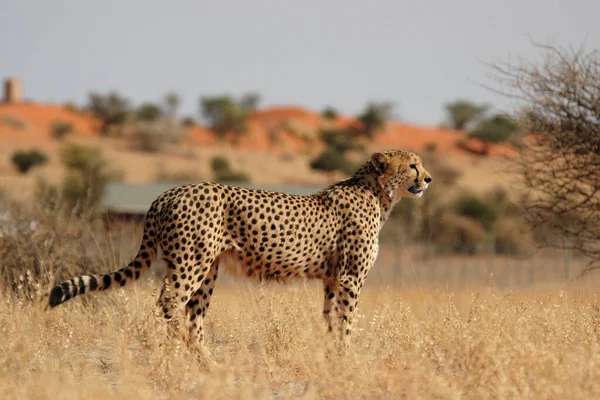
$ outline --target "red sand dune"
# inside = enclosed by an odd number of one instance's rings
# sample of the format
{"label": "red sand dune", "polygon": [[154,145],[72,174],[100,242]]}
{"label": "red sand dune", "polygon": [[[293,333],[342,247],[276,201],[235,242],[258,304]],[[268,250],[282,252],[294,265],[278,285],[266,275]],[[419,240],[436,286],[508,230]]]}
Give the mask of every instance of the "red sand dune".
{"label": "red sand dune", "polygon": [[[464,132],[433,127],[422,126],[390,120],[383,131],[377,133],[373,142],[373,148],[396,148],[417,151],[423,151],[431,146],[435,146],[436,151],[442,153],[467,153],[497,156],[514,154],[514,148],[509,145],[487,144],[487,146],[474,139],[470,139]],[[267,150],[276,151],[278,147],[269,146],[265,136],[269,129],[276,130],[280,141],[286,143],[287,150],[298,150],[307,144],[296,133],[292,132],[287,128],[291,126],[315,133],[328,126],[339,128],[348,128],[361,129],[362,123],[354,118],[346,116],[338,116],[334,121],[329,121],[323,118],[317,113],[300,107],[290,106],[283,107],[273,107],[256,112],[251,118],[249,126],[248,142],[244,145],[257,150]],[[322,147],[312,145],[312,149],[317,150]]]}
{"label": "red sand dune", "polygon": [[386,124],[385,130],[375,136],[374,142],[374,146],[405,149],[416,151],[421,151],[431,145],[436,145],[436,151],[443,152],[457,151],[456,142],[466,138],[465,132],[430,127],[413,125],[413,124],[391,121]]}
{"label": "red sand dune", "polygon": [[218,139],[215,133],[211,130],[207,128],[203,127],[199,125],[189,125],[184,130],[187,135],[185,142],[190,143],[194,145],[212,145],[217,143]]}
{"label": "red sand dune", "polygon": [[[323,119],[319,113],[296,106],[271,107],[255,112],[250,118],[247,125],[247,132],[238,139],[237,146],[243,149],[263,152],[288,153],[302,152],[315,154],[323,148],[323,144],[319,141],[318,131],[327,128],[349,128],[360,129],[362,124],[354,118],[346,116],[339,116],[332,120]],[[101,121],[88,114],[79,112],[56,105],[46,104],[26,103],[24,104],[0,104],[0,135],[15,134],[15,140],[24,141],[42,141],[51,139],[52,124],[57,121],[72,124],[75,135],[94,136],[100,135]],[[474,139],[469,139],[464,132],[417,125],[393,121],[389,121],[384,130],[376,134],[372,148],[395,148],[422,151],[435,144],[436,151],[442,153],[461,153],[486,154],[494,156],[514,154],[514,149],[507,145],[485,144]],[[219,144],[219,140],[214,132],[207,128],[199,125],[194,125],[184,128],[187,134],[186,143],[202,146],[211,146]],[[21,129],[4,122],[3,117],[23,122],[25,127]],[[225,136],[225,142],[232,143],[234,138],[230,134]],[[10,139],[5,136],[4,140]]]}
{"label": "red sand dune", "polygon": [[[21,104],[0,104],[0,134],[5,133],[17,133],[21,134],[25,132],[29,135],[33,135],[41,139],[50,138],[52,125],[56,121],[71,124],[75,133],[80,135],[89,136],[94,136],[99,134],[101,127],[101,122],[92,116],[77,112],[57,105],[30,103],[23,103]],[[2,121],[3,117],[14,119],[23,122],[25,125],[22,130],[10,126]]]}
{"label": "red sand dune", "polygon": [[282,122],[291,119],[308,123],[317,126],[321,123],[321,118],[318,114],[297,106],[279,106],[277,107],[272,107],[257,111],[252,115],[252,119],[265,124],[276,122]]}

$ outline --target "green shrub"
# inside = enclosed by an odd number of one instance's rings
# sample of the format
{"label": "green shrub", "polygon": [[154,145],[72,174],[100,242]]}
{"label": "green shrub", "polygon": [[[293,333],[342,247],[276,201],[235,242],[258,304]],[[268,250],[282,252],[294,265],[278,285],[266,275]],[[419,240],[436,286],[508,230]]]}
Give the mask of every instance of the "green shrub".
{"label": "green shrub", "polygon": [[116,92],[111,92],[106,94],[90,93],[88,104],[86,108],[94,113],[103,123],[103,131],[107,133],[112,126],[123,124],[131,119],[132,111],[128,100]]}
{"label": "green shrub", "polygon": [[33,149],[34,150],[23,151],[25,150],[16,151],[13,155],[11,161],[16,167],[20,173],[24,174],[28,172],[31,168],[38,165],[42,165],[47,162],[47,158],[46,154],[37,150]]}
{"label": "green shrub", "polygon": [[425,249],[440,252],[453,252],[473,254],[490,251],[494,251],[499,254],[516,255],[529,255],[532,250],[532,235],[526,232],[527,227],[522,216],[522,212],[518,206],[509,199],[508,192],[498,187],[481,196],[469,193],[460,195],[456,198],[447,198],[448,183],[441,188],[435,185],[429,188],[425,197],[418,201],[419,209],[420,229],[421,237],[432,246]]}
{"label": "green shrub", "polygon": [[162,109],[158,106],[154,104],[150,103],[143,103],[136,111],[136,118],[142,121],[151,122],[158,120],[162,114]]}
{"label": "green shrub", "polygon": [[387,121],[392,117],[393,104],[388,102],[383,102],[379,103],[368,103],[364,110],[357,118],[363,125],[363,134],[372,139],[377,131],[384,129]]}
{"label": "green shrub", "polygon": [[319,156],[310,163],[310,168],[330,172],[337,170],[349,175],[352,175],[358,168],[355,164],[348,160],[345,155],[341,152],[332,148],[328,148],[322,152]]}
{"label": "green shrub", "polygon": [[224,171],[229,171],[231,168],[229,162],[225,157],[220,156],[216,156],[211,159],[211,168],[213,172],[218,173]]}
{"label": "green shrub", "polygon": [[519,126],[513,119],[508,116],[502,115],[495,115],[493,117],[483,120],[471,134],[472,137],[486,141],[496,143],[504,142],[510,139],[514,133],[518,131]]}
{"label": "green shrub", "polygon": [[337,118],[339,114],[338,113],[333,107],[329,106],[326,106],[321,113],[322,118],[329,120],[333,120]]}
{"label": "green shrub", "polygon": [[194,126],[196,125],[196,121],[191,117],[186,117],[181,120],[182,126],[187,127]]}
{"label": "green shrub", "polygon": [[[67,169],[67,174],[60,188],[57,188],[50,185],[46,185],[46,192],[55,195],[59,195],[65,207],[75,210],[80,214],[93,213],[101,204],[106,184],[111,180],[118,176],[114,173],[109,171],[107,163],[103,158],[101,150],[97,148],[74,144],[71,144],[61,150],[60,157],[63,164]],[[44,197],[48,199],[49,195]]]}
{"label": "green shrub", "polygon": [[83,171],[87,171],[96,168],[104,163],[101,156],[101,150],[97,148],[82,145],[72,144],[61,149],[60,156],[61,161],[67,169]]}
{"label": "green shrub", "polygon": [[63,108],[72,112],[77,113],[81,113],[81,111],[77,104],[71,101],[70,101],[63,104]]}
{"label": "green shrub", "polygon": [[468,100],[460,99],[444,105],[447,113],[451,129],[464,130],[482,118],[486,113],[490,106],[476,104]]}
{"label": "green shrub", "polygon": [[215,175],[215,180],[221,182],[250,182],[249,176],[239,171],[235,171],[229,170],[227,171],[223,171]]}
{"label": "green shrub", "polygon": [[73,128],[72,124],[60,121],[54,121],[51,127],[52,137],[59,140],[63,138],[68,134],[72,133],[73,132]]}
{"label": "green shrub", "polygon": [[171,91],[164,95],[163,100],[166,109],[166,113],[172,117],[175,117],[177,113],[177,110],[181,103],[181,98],[175,91]]}
{"label": "green shrub", "polygon": [[241,136],[246,133],[247,127],[247,121],[250,116],[257,108],[259,101],[259,96],[253,93],[249,93],[236,100],[230,96],[226,95],[207,97],[201,97],[200,102],[201,114],[208,122],[212,130],[217,134],[219,138],[223,139],[227,133],[233,133],[233,143],[237,145]]}
{"label": "green shrub", "polygon": [[354,132],[344,129],[327,129],[320,132],[320,136],[326,145],[328,149],[334,150],[341,153],[345,153],[349,151],[356,150],[360,151],[364,149],[364,144],[360,141],[359,141]]}
{"label": "green shrub", "polygon": [[487,242],[488,235],[482,225],[471,218],[459,215],[449,212],[444,212],[436,218],[434,228],[431,233],[431,241],[437,251],[442,253],[451,252],[469,254],[478,254],[485,250]]}
{"label": "green shrub", "polygon": [[464,194],[457,199],[454,204],[454,208],[457,214],[462,216],[471,218],[479,223],[488,231],[492,229],[498,217],[498,210],[484,201],[484,200],[473,194]]}
{"label": "green shrub", "polygon": [[136,124],[131,140],[132,147],[139,151],[154,153],[166,151],[169,145],[179,143],[183,134],[179,124],[173,121],[161,120],[154,122],[140,122]]}
{"label": "green shrub", "polygon": [[228,160],[224,157],[220,156],[216,156],[211,159],[211,168],[213,172],[214,176],[214,180],[221,182],[250,182],[249,176],[239,171],[234,171],[231,167]]}

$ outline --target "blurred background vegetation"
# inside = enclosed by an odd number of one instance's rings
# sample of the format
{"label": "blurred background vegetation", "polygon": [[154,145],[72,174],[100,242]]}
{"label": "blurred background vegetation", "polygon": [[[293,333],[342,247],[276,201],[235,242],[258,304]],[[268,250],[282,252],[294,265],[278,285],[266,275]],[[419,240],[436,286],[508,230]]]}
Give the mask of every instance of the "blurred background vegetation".
{"label": "blurred background vegetation", "polygon": [[[561,259],[578,260],[577,268],[559,264],[560,277],[591,271],[598,265],[598,181],[598,129],[600,114],[596,100],[600,83],[597,52],[578,52],[552,47],[541,47],[548,55],[541,63],[516,67],[494,66],[494,70],[521,93],[521,104],[514,113],[496,112],[488,105],[461,98],[445,104],[446,118],[427,140],[428,130],[403,133],[410,125],[402,123],[391,102],[368,102],[357,116],[343,116],[331,105],[316,113],[296,108],[260,108],[260,95],[252,92],[236,97],[225,94],[199,97],[197,117],[179,115],[180,98],[176,92],[167,92],[161,100],[135,105],[120,92],[90,93],[86,105],[70,103],[58,109],[67,114],[49,117],[45,142],[14,148],[9,158],[16,177],[34,179],[32,198],[24,203],[5,185],[2,205],[1,252],[12,287],[26,269],[39,276],[42,270],[60,271],[60,263],[74,263],[87,270],[101,239],[111,244],[118,225],[134,229],[145,209],[126,214],[112,215],[103,202],[110,182],[127,182],[136,169],[145,173],[148,167],[136,166],[136,157],[147,157],[154,173],[147,185],[158,183],[170,185],[205,180],[241,185],[264,183],[276,191],[281,184],[310,184],[322,187],[353,174],[372,152],[412,140],[416,145],[406,148],[420,153],[435,182],[420,200],[402,199],[381,232],[382,253],[394,253],[389,271],[398,272],[399,259],[409,256],[423,261],[455,255],[485,257],[482,279],[493,275],[497,261],[532,259],[541,247],[559,249]],[[29,124],[7,108],[2,113],[1,126],[14,131],[29,132]],[[481,184],[509,170],[512,179],[482,188]],[[265,131],[267,140],[266,151],[256,151],[257,133]],[[91,121],[97,134],[86,138],[80,120]],[[287,165],[292,165],[288,176],[275,181],[268,178]],[[497,160],[499,172],[484,168],[490,160]],[[74,250],[67,245],[75,238],[86,243]],[[37,173],[53,163],[56,167],[51,174]],[[183,161],[185,167],[171,168],[173,160]],[[556,169],[574,172],[557,176]],[[471,176],[481,167],[483,174]],[[300,167],[309,172],[301,176]]]}

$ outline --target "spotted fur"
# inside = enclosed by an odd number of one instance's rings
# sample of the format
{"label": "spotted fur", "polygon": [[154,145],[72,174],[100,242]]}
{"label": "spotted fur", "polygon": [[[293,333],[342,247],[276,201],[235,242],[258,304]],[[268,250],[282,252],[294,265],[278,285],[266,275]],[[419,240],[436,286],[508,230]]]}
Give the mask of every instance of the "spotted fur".
{"label": "spotted fur", "polygon": [[189,323],[190,339],[201,347],[203,342],[203,319],[209,307],[220,265],[234,268],[253,279],[283,281],[293,278],[322,279],[324,286],[323,314],[330,332],[335,328],[346,346],[351,332],[352,319],[364,281],[377,256],[379,232],[395,204],[403,197],[420,197],[432,178],[422,165],[420,157],[410,152],[394,150],[375,154],[351,177],[310,196],[300,196],[268,191],[254,190],[213,183],[200,183],[176,187],[160,195],[152,204],[146,215],[142,242],[138,254],[129,265],[111,274],[76,277],[53,288],[49,297],[49,306],[54,307],[78,295],[97,290],[103,291],[115,286],[124,286],[136,280],[149,269],[160,247],[168,269],[159,304],[165,319],[172,320],[174,312],[185,311]]}

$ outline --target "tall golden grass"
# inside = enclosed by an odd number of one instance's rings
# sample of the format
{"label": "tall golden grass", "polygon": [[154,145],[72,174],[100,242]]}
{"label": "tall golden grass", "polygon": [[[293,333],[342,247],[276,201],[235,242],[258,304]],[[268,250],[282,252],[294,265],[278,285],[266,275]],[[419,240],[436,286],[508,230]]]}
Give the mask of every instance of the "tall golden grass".
{"label": "tall golden grass", "polygon": [[136,286],[75,299],[49,312],[11,295],[4,295],[0,315],[2,338],[0,345],[0,398],[115,398],[304,398],[377,398],[386,399],[409,398],[600,398],[600,300],[592,285],[556,286],[520,291],[472,287],[455,291],[421,288],[399,290],[368,287],[363,291],[350,353],[341,357],[333,350],[321,320],[321,287],[315,282],[263,287],[245,281],[225,282],[216,291],[206,322],[208,331],[207,346],[221,365],[215,369],[206,368],[179,338],[169,337],[165,325],[155,311],[158,281],[150,279]]}
{"label": "tall golden grass", "polygon": [[[48,312],[39,301],[31,301],[40,286],[45,292],[53,281],[85,272],[113,271],[127,263],[139,243],[139,225],[128,226],[121,232],[107,232],[90,223],[49,213],[30,214],[18,208],[5,207],[11,215],[0,228],[0,398],[70,399],[221,398],[333,398],[369,399],[428,398],[600,398],[600,307],[596,280],[568,281],[582,261],[565,256],[552,259],[465,258],[421,259],[410,248],[384,247],[362,293],[349,354],[339,356],[321,320],[322,289],[318,281],[265,286],[246,280],[220,276],[205,323],[207,330],[206,345],[221,366],[209,369],[183,342],[182,335],[171,336],[155,305],[161,283],[161,264],[153,265],[152,272],[137,284],[120,289],[78,297]],[[38,228],[31,230],[30,217],[38,221]]]}

